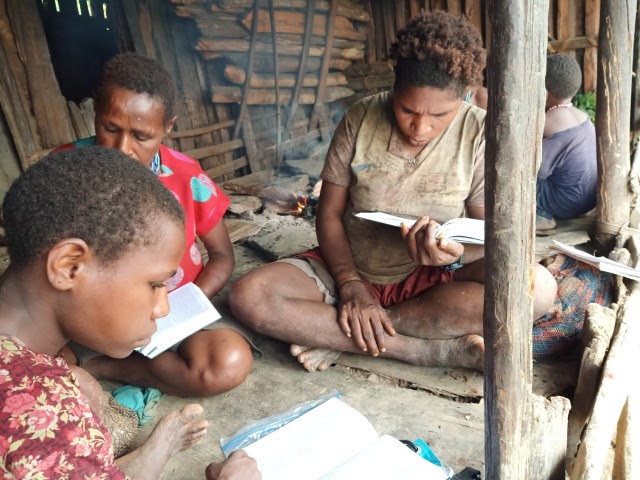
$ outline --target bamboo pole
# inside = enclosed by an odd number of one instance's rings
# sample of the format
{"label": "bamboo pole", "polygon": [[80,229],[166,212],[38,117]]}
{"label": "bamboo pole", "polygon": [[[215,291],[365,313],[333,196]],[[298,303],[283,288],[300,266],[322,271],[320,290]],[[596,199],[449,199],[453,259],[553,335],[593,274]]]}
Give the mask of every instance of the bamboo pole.
{"label": "bamboo pole", "polygon": [[527,478],[530,440],[528,434],[530,430],[532,366],[531,331],[533,304],[535,174],[540,157],[543,126],[544,81],[548,2],[529,0],[518,2],[506,0],[488,0],[487,5],[491,23],[491,48],[487,64],[489,102],[486,120],[486,174],[485,200],[487,219],[486,225],[484,327],[485,353],[485,453],[486,477],[493,480]]}
{"label": "bamboo pole", "polygon": [[596,133],[599,175],[598,182],[596,235],[595,242],[600,253],[606,255],[613,248],[616,236],[629,219],[630,205],[628,178],[630,168],[629,129],[631,86],[631,69],[636,10],[636,0],[602,0],[601,7],[598,49],[599,63],[597,85],[596,120]]}

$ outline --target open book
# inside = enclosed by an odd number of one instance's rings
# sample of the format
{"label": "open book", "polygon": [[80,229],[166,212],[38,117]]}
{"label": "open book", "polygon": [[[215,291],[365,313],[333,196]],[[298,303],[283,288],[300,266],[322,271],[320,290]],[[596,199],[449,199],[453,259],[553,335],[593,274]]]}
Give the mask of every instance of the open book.
{"label": "open book", "polygon": [[605,257],[597,257],[588,253],[554,240],[553,243],[552,248],[561,252],[568,256],[599,269],[601,271],[619,275],[633,280],[640,281],[640,270],[609,259]]}
{"label": "open book", "polygon": [[167,316],[157,319],[157,330],[152,337],[149,344],[136,350],[149,358],[153,358],[177,343],[206,326],[221,318],[220,315],[199,287],[192,283],[188,283],[169,293],[168,297],[170,312]]}
{"label": "open book", "polygon": [[247,454],[256,459],[263,480],[351,480],[355,479],[380,480],[398,479],[409,480],[446,480],[447,476],[442,469],[422,458],[396,439],[387,435],[379,437],[370,422],[360,413],[338,398],[334,397],[245,448]]}
{"label": "open book", "polygon": [[[436,238],[444,238],[461,243],[470,244],[484,244],[484,220],[468,218],[455,218],[439,226],[435,234]],[[360,212],[354,216],[375,222],[398,227],[404,222],[410,229],[417,220],[397,216],[381,212]]]}

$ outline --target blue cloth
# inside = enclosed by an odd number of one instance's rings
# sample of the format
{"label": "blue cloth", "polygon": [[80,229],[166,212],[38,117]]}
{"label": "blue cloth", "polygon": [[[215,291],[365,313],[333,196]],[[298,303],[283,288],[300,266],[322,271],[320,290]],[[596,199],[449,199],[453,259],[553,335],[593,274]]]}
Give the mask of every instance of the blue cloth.
{"label": "blue cloth", "polygon": [[569,129],[554,134],[543,139],[542,146],[542,162],[537,177],[537,214],[547,219],[554,218],[567,219],[574,218],[587,212],[596,206],[597,186],[597,162],[595,128],[589,119],[583,123]]}
{"label": "blue cloth", "polygon": [[126,385],[113,391],[112,394],[116,401],[122,405],[136,412],[139,426],[147,425],[155,420],[155,410],[163,395],[158,389],[152,388],[144,388],[130,385]]}

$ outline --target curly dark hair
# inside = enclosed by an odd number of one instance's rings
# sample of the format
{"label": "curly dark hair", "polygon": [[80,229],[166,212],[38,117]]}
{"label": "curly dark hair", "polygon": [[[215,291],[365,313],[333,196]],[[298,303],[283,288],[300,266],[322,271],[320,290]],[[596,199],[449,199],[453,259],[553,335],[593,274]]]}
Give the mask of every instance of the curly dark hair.
{"label": "curly dark hair", "polygon": [[548,92],[552,94],[561,100],[573,98],[578,91],[582,83],[582,73],[579,64],[575,58],[568,55],[558,54],[554,54],[547,57],[547,67],[545,79],[545,86]]}
{"label": "curly dark hair", "polygon": [[158,222],[174,221],[184,229],[184,211],[171,192],[162,185],[148,168],[117,150],[100,147],[85,147],[50,154],[29,168],[12,184],[3,201],[2,212],[11,263],[19,268],[26,267],[63,238],[78,238],[83,239],[101,260],[108,263],[117,260],[131,247],[152,245],[159,232]]}
{"label": "curly dark hair", "polygon": [[156,60],[128,52],[115,55],[106,62],[102,69],[96,88],[94,101],[96,105],[100,105],[102,100],[104,100],[109,88],[116,85],[137,93],[144,94],[160,99],[164,107],[164,113],[163,124],[174,116],[176,89],[174,81],[165,68]]}
{"label": "curly dark hair", "polygon": [[394,90],[412,86],[428,86],[443,89],[449,88],[455,91],[456,95],[461,96],[467,86],[482,84],[483,72],[486,62],[486,51],[483,47],[480,35],[470,23],[462,18],[440,11],[436,11],[427,13],[423,11],[397,32],[396,41],[391,45],[390,57],[396,61]]}

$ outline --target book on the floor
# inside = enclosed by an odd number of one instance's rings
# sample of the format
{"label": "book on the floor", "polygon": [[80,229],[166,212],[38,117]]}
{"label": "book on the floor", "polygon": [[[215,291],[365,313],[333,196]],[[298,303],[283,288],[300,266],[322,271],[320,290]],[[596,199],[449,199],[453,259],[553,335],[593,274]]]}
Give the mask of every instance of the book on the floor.
{"label": "book on the floor", "polygon": [[386,435],[379,437],[372,425],[362,414],[337,397],[333,397],[259,440],[244,448],[247,454],[256,459],[263,480],[349,480],[360,478],[371,480],[401,479],[406,480],[444,480],[448,477],[442,469],[426,460],[393,437]]}
{"label": "book on the floor", "polygon": [[[484,244],[485,235],[484,228],[485,224],[484,220],[460,217],[450,220],[439,226],[435,234],[436,238],[446,238],[459,243],[472,244]],[[354,215],[357,217],[391,226],[398,227],[404,222],[410,229],[417,220],[402,217],[382,212],[362,212]]]}
{"label": "book on the floor", "polygon": [[135,350],[149,358],[153,358],[177,343],[208,325],[221,318],[220,315],[200,288],[192,283],[188,283],[169,293],[168,298],[170,309],[170,313],[166,316],[156,320],[157,330],[153,335],[149,344]]}
{"label": "book on the floor", "polygon": [[601,271],[618,275],[634,280],[640,281],[640,270],[609,259],[605,257],[598,257],[570,246],[554,240],[552,248],[561,252],[570,257],[597,268]]}

